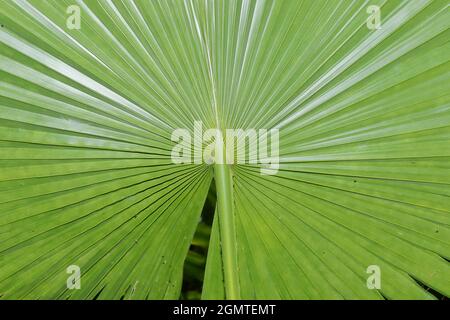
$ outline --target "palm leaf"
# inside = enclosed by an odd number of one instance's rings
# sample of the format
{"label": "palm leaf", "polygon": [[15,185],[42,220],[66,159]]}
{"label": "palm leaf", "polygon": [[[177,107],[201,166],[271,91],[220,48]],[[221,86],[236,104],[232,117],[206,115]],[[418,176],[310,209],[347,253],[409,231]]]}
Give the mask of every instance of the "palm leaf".
{"label": "palm leaf", "polygon": [[[208,252],[202,299],[434,299],[433,291],[450,297],[450,148],[450,78],[449,13],[447,1],[390,1],[234,0],[84,1],[0,0],[0,23],[0,298],[63,299],[172,299],[180,297],[183,267],[211,182],[216,181],[217,205]],[[179,127],[193,130],[194,121],[202,121],[206,128],[280,129],[280,167],[277,175],[262,175],[258,164],[219,165],[171,163],[172,132]],[[370,30],[366,25],[368,5],[379,5],[382,15],[382,29]],[[66,24],[68,7],[75,4],[81,9],[81,29],[70,30]],[[70,264],[81,268],[81,290],[69,290],[66,284]],[[374,265],[381,269],[381,289],[368,289],[366,268]]]}

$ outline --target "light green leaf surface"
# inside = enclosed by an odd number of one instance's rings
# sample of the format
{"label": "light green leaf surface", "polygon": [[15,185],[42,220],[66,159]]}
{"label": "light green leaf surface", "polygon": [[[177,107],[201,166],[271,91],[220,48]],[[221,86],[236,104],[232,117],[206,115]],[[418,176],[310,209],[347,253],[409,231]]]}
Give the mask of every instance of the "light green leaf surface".
{"label": "light green leaf surface", "polygon": [[[450,296],[450,13],[448,0],[343,0],[88,0],[0,0],[0,219],[0,299],[177,299],[180,295],[183,267],[213,176],[219,199],[209,246],[202,299],[435,299],[429,288],[444,296]],[[205,128],[280,129],[280,169],[276,175],[261,175],[258,165],[172,165],[172,131],[180,127],[193,131],[194,121],[202,121]],[[366,25],[368,5],[380,5],[383,28],[370,31]],[[381,270],[381,290],[371,290],[366,287],[367,266],[378,265]],[[82,273],[80,290],[68,290],[66,268],[78,264]],[[81,8],[81,30],[67,29],[67,7],[74,4]]]}

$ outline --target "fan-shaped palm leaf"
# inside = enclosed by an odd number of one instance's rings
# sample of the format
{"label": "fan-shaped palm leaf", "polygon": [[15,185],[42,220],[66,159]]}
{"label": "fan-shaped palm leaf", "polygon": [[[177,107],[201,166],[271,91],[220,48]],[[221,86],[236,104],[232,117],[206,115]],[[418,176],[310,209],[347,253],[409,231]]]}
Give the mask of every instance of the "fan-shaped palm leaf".
{"label": "fan-shaped palm leaf", "polygon": [[[213,177],[216,181],[218,201],[204,281],[203,298],[362,299],[435,298],[423,285],[449,297],[450,293],[450,61],[450,14],[447,0],[384,1],[238,0],[80,1],[1,0],[0,5],[0,298],[47,298],[156,299],[180,297],[183,264]],[[206,128],[278,128],[280,133],[280,167],[277,175],[261,175],[259,165],[172,164],[172,132],[178,128],[193,129],[194,121],[202,121]],[[379,5],[382,15],[382,29],[370,30],[366,25],[368,5]],[[72,264],[81,268],[81,290],[68,290],[66,268]],[[373,291],[366,286],[367,268],[373,264],[381,269],[381,288]],[[81,29],[67,28],[68,6],[77,5],[81,13]]]}

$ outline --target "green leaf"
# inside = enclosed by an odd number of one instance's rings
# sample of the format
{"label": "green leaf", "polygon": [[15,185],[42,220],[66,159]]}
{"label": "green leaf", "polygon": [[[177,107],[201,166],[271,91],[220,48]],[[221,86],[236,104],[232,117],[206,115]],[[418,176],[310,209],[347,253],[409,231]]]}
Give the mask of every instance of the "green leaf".
{"label": "green leaf", "polygon": [[[431,299],[450,295],[450,47],[450,14],[447,1],[217,0],[166,0],[148,1],[114,0],[83,1],[0,0],[0,241],[0,299],[173,299],[180,298],[185,260],[187,272],[195,273],[205,260],[196,253],[188,254],[212,180],[216,184],[217,201],[201,295],[202,299]],[[204,129],[279,129],[279,171],[274,175],[261,175],[262,164],[173,164],[170,154],[175,146],[170,136],[178,127],[195,134],[194,121],[201,121]],[[368,5],[380,6],[381,28],[372,31],[367,25]],[[67,288],[68,266],[79,266],[82,284],[79,290]],[[73,4],[80,8],[80,29],[69,29],[67,8]],[[370,266],[380,267],[382,287],[371,289],[367,284]],[[195,153],[202,146],[192,143]],[[185,296],[199,296],[193,291]]]}

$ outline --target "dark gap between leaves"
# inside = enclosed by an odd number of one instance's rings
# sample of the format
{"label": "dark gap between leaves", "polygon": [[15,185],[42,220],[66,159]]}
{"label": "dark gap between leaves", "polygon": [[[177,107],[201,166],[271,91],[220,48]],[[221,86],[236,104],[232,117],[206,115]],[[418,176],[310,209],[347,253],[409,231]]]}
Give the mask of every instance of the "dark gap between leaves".
{"label": "dark gap between leaves", "polygon": [[187,300],[199,300],[201,296],[207,256],[212,226],[217,199],[215,185],[215,181],[213,178],[202,211],[201,217],[185,260],[183,272],[183,281],[180,299]]}
{"label": "dark gap between leaves", "polygon": [[436,291],[430,287],[429,287],[425,284],[410,275],[411,278],[424,289],[429,293],[435,297],[436,299],[441,300],[448,300],[448,297],[447,297]]}

